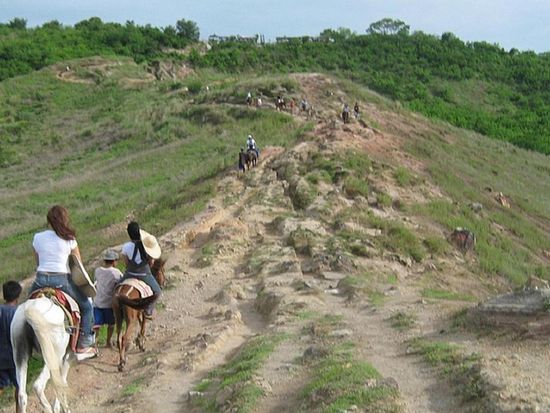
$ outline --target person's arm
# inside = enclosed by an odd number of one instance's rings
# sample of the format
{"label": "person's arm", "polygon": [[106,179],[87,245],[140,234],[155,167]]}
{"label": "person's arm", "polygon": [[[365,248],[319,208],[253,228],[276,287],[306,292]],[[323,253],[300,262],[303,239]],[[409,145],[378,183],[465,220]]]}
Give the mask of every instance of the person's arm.
{"label": "person's arm", "polygon": [[129,263],[129,259],[127,255],[123,253],[120,255],[122,256],[125,268],[127,268]]}
{"label": "person's arm", "polygon": [[79,260],[81,263],[82,261],[81,255],[79,249],[79,248],[77,245],[75,248],[71,249],[71,254],[76,256]]}
{"label": "person's arm", "polygon": [[39,257],[36,251],[36,250],[33,249],[33,254],[35,259],[36,267],[40,266],[39,265]]}

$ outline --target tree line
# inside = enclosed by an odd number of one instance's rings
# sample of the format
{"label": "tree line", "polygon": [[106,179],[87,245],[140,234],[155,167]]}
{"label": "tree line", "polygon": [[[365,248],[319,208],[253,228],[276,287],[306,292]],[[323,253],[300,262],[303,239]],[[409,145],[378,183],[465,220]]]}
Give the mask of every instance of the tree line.
{"label": "tree line", "polygon": [[65,26],[54,20],[34,28],[27,28],[26,19],[15,18],[6,23],[0,23],[0,80],[30,72],[60,61],[100,54],[131,56],[138,62],[153,58],[170,48],[182,48],[199,39],[199,29],[195,22],[183,19],[178,20],[174,26],[170,25],[163,28],[159,28],[148,25],[141,26],[129,21],[124,24],[103,22],[99,17],[91,17],[72,26]]}
{"label": "tree line", "polygon": [[[197,67],[211,67],[223,72],[250,72],[254,73],[322,71],[354,80],[425,115],[447,121],[459,127],[471,129],[492,137],[510,142],[521,147],[550,155],[550,53],[538,54],[531,51],[505,50],[497,45],[484,42],[464,42],[452,33],[435,36],[418,31],[411,33],[408,25],[401,21],[387,18],[374,23],[361,35],[345,28],[323,30],[318,37],[321,41],[311,41],[311,37],[293,38],[284,43],[259,45],[254,43],[233,41],[217,43],[204,55],[193,49],[186,58]],[[59,61],[101,54],[131,56],[138,62],[155,59],[171,48],[182,48],[200,39],[197,24],[185,19],[178,20],[174,26],[159,28],[148,25],[141,26],[129,21],[124,24],[103,22],[96,16],[71,26],[65,26],[54,20],[35,28],[27,28],[25,19],[17,18],[0,25],[0,80],[29,72]]]}
{"label": "tree line", "polygon": [[489,136],[510,142],[521,147],[550,155],[550,54],[537,54],[531,51],[505,50],[497,45],[484,42],[464,42],[450,32],[439,36],[419,32],[409,33],[409,26],[399,20],[385,19],[372,24],[362,36],[345,28],[324,30],[320,35],[320,43],[297,39],[284,43],[259,46],[234,42],[216,44],[205,56],[194,52],[190,57],[195,66],[212,67],[224,72],[291,72],[324,71],[360,82],[372,89],[426,115],[447,121],[457,126],[474,130]]}

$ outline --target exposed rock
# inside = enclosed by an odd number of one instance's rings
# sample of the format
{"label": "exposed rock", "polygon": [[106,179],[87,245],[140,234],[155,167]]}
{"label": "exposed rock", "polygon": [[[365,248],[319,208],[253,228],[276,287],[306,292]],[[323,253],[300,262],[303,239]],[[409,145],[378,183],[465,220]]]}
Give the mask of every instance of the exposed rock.
{"label": "exposed rock", "polygon": [[268,318],[272,316],[279,306],[282,300],[282,296],[272,292],[263,292],[263,291],[258,294],[254,304],[254,308],[261,314],[265,317]]}
{"label": "exposed rock", "polygon": [[479,305],[478,308],[480,311],[487,312],[511,313],[520,314],[529,314],[531,315],[543,313],[547,313],[550,305],[550,289],[546,288],[542,289],[532,289],[528,288],[523,290],[499,296],[489,300]]}
{"label": "exposed rock", "polygon": [[499,296],[481,304],[470,312],[469,318],[472,323],[484,326],[499,327],[511,330],[512,332],[522,334],[546,336],[550,335],[550,289],[542,289],[527,289]]}
{"label": "exposed rock", "polygon": [[481,203],[477,203],[475,202],[470,204],[470,208],[475,212],[477,213],[481,211],[483,209],[483,205]]}
{"label": "exposed rock", "polygon": [[335,330],[329,333],[330,338],[331,337],[340,338],[348,337],[352,336],[353,332],[350,330],[346,329],[342,329],[340,330]]}
{"label": "exposed rock", "polygon": [[496,201],[501,205],[506,208],[511,208],[509,200],[504,196],[502,192],[498,192],[495,197]]}
{"label": "exposed rock", "polygon": [[313,249],[316,243],[315,234],[311,231],[300,227],[290,233],[288,240],[289,244],[293,247],[298,254],[312,255]]}
{"label": "exposed rock", "polygon": [[246,295],[242,287],[232,282],[230,282],[223,287],[213,298],[212,296],[212,300],[220,304],[227,305],[231,305],[236,303],[236,300],[240,300],[245,299]]}
{"label": "exposed rock", "polygon": [[311,362],[325,357],[329,355],[330,352],[326,347],[312,346],[306,349],[302,357],[303,361],[307,363],[307,362]]}
{"label": "exposed rock", "polygon": [[346,274],[337,272],[325,271],[321,274],[324,279],[329,280],[338,281],[346,277],[348,275]]}
{"label": "exposed rock", "polygon": [[449,242],[450,242],[463,252],[471,251],[475,246],[476,242],[476,238],[474,233],[469,230],[465,228],[457,227],[449,237]]}
{"label": "exposed rock", "polygon": [[530,289],[549,289],[550,287],[550,283],[547,281],[540,278],[534,276],[530,276],[525,285],[525,288]]}
{"label": "exposed rock", "polygon": [[195,391],[189,391],[188,394],[188,401],[191,402],[196,399],[199,399],[204,397],[204,393],[203,392]]}

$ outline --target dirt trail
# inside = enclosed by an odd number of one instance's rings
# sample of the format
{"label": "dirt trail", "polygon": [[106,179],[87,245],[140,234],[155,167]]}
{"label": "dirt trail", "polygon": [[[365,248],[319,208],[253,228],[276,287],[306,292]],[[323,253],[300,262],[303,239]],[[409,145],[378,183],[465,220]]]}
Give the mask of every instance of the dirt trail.
{"label": "dirt trail", "polygon": [[[254,377],[266,394],[254,410],[258,413],[302,410],[304,401],[300,391],[312,378],[308,367],[296,362],[317,339],[307,330],[310,316],[338,315],[340,325],[328,334],[338,334],[356,344],[356,357],[373,365],[383,377],[394,379],[399,390],[401,408],[408,413],[456,413],[465,411],[453,388],[417,356],[407,354],[407,339],[422,336],[437,337],[448,325],[449,315],[473,303],[441,300],[426,301],[422,298],[423,276],[430,274],[430,282],[466,286],[484,293],[484,286],[464,275],[464,257],[453,254],[440,261],[429,259],[422,263],[415,263],[384,251],[373,257],[353,257],[349,262],[337,253],[327,258],[329,252],[304,254],[289,242],[290,234],[299,227],[306,228],[324,243],[334,234],[335,221],[340,211],[352,207],[363,208],[376,216],[401,222],[409,228],[434,228],[391,207],[381,208],[360,197],[349,199],[343,195],[341,186],[319,185],[313,202],[305,211],[293,208],[291,185],[276,169],[282,157],[305,163],[314,153],[333,154],[352,149],[364,151],[381,163],[390,160],[404,164],[421,174],[424,167],[400,149],[402,142],[398,135],[384,134],[362,122],[344,125],[334,120],[340,108],[339,91],[334,100],[326,103],[326,90],[336,90],[330,78],[315,75],[296,75],[316,110],[316,126],[310,137],[285,153],[282,148],[264,148],[259,166],[243,176],[232,171],[220,181],[218,194],[202,213],[160,237],[169,283],[161,299],[161,308],[148,331],[147,352],[131,350],[125,373],[117,372],[117,354],[112,350],[103,350],[100,357],[74,366],[69,377],[73,410],[80,412],[199,412],[188,400],[189,394],[208,373],[225,363],[240,347],[256,334],[281,333],[297,339],[282,341]],[[544,391],[539,385],[544,377],[534,358],[527,359],[528,347],[503,345],[503,352],[489,339],[481,340],[456,332],[445,339],[463,344],[471,351],[480,351],[495,359],[502,353],[496,375],[514,365],[537,370],[535,388]],[[395,185],[389,172],[372,177],[377,187],[404,199],[418,200],[422,197],[442,197],[440,191],[427,182],[421,191],[406,190]],[[352,296],[338,289],[338,284],[346,275],[359,273],[358,267],[373,274],[371,292]],[[389,318],[398,312],[415,315],[416,325],[403,333],[391,327]],[[368,106],[369,116],[380,124],[398,121],[373,106]],[[279,297],[280,301],[268,306],[258,305],[259,291]],[[510,400],[522,389],[508,380],[503,386],[511,392],[502,394]],[[445,280],[434,269],[436,264],[445,268]],[[335,259],[338,268],[326,268],[327,259]],[[37,409],[36,398],[30,397],[30,410]],[[358,228],[372,233],[374,228]],[[421,124],[407,127],[421,128]]]}

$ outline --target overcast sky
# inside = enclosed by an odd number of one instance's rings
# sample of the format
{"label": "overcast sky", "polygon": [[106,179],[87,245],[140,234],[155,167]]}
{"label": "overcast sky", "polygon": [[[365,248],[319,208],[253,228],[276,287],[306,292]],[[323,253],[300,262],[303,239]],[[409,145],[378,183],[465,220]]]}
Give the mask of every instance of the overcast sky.
{"label": "overcast sky", "polygon": [[359,33],[364,33],[369,24],[385,17],[400,19],[410,25],[411,29],[439,35],[449,30],[465,41],[482,40],[498,44],[507,49],[514,47],[521,50],[550,51],[550,0],[320,0],[310,1],[288,0],[159,0],[0,0],[0,22],[6,22],[15,17],[27,18],[29,26],[35,26],[54,19],[69,25],[96,15],[104,21],[124,22],[132,20],[139,24],[149,23],[155,26],[173,25],[180,17],[197,22],[203,39],[214,33],[220,35],[239,34],[243,35],[264,34],[268,40],[281,35],[314,35],[326,28],[348,27]]}

